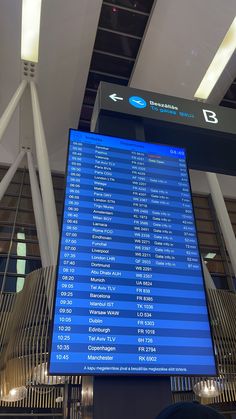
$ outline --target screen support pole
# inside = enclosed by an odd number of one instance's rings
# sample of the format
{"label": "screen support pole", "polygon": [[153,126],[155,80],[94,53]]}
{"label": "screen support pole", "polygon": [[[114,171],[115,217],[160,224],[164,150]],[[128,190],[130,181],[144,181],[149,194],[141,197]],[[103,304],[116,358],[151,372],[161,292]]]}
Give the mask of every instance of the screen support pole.
{"label": "screen support pole", "polygon": [[211,195],[216,213],[218,218],[224,239],[226,246],[230,259],[234,275],[236,277],[236,240],[232,225],[229,216],[225,203],[224,199],[217,177],[215,173],[206,172],[206,175],[210,189]]}
{"label": "screen support pole", "polygon": [[22,149],[15,160],[12,164],[8,170],[0,183],[0,202],[4,195],[10,183],[11,182],[18,167],[25,154],[25,149]]}
{"label": "screen support pole", "polygon": [[49,249],[47,236],[46,231],[45,221],[43,208],[41,195],[36,174],[31,151],[29,149],[27,152],[27,156],[29,173],[31,189],[33,206],[35,218],[37,232],[39,243],[40,252],[42,263],[42,267],[46,267],[53,264],[50,259]]}
{"label": "screen support pole", "polygon": [[1,141],[4,133],[9,123],[18,104],[25,89],[27,84],[27,80],[22,80],[22,82],[21,83],[12,97],[8,105],[5,110],[0,119],[0,143]]}
{"label": "screen support pole", "polygon": [[45,218],[48,238],[49,248],[52,264],[56,266],[59,237],[59,233],[55,200],[52,179],[46,142],[40,108],[36,86],[34,82],[30,82],[32,104],[34,127],[36,151],[39,174]]}

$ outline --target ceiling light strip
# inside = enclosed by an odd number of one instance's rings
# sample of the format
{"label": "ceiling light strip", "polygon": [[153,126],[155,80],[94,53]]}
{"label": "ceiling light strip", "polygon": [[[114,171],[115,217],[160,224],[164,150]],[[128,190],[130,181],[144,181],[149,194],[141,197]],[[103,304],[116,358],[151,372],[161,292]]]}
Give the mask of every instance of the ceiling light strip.
{"label": "ceiling light strip", "polygon": [[233,54],[236,48],[236,17],[235,17],[213,59],[211,63],[206,72],[206,73],[194,95],[195,98],[205,100],[209,97],[213,89],[224,70],[229,61]]}
{"label": "ceiling light strip", "polygon": [[39,48],[40,23],[41,13],[41,6],[42,0],[22,0],[22,21],[21,44],[21,59],[24,60],[37,63],[38,62]]}

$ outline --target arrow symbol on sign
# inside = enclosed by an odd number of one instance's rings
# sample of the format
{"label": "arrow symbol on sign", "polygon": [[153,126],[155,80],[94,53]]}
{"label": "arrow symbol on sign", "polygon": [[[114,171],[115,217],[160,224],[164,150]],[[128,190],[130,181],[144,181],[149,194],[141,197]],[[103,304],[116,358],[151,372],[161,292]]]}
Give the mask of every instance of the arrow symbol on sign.
{"label": "arrow symbol on sign", "polygon": [[112,100],[116,102],[118,100],[123,100],[123,98],[122,97],[118,97],[116,93],[110,95],[109,96]]}

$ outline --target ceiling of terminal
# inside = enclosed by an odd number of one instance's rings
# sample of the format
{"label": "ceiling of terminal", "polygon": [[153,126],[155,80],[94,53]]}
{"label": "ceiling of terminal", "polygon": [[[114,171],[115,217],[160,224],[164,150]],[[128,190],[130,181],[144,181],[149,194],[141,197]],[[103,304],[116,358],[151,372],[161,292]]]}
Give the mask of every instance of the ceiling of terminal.
{"label": "ceiling of terminal", "polygon": [[[102,80],[181,97],[192,99],[201,80],[236,13],[236,0],[197,0],[111,0],[107,1],[97,0],[43,0],[42,7],[40,45],[38,71],[38,90],[52,170],[64,171],[67,143],[67,134],[70,127],[88,130],[98,84]],[[0,0],[0,115],[21,81],[20,43],[21,25],[21,1]],[[27,91],[20,107],[16,112],[5,134],[0,147],[0,163],[11,163],[22,145],[33,147],[33,129],[29,95]],[[209,99],[210,103],[220,103],[225,95],[222,105],[236,108],[236,86],[233,82],[236,76],[236,54],[234,54]]]}
{"label": "ceiling of terminal", "polygon": [[79,129],[85,130],[89,130],[91,117],[96,94],[100,81],[104,81],[124,85],[128,85],[145,30],[147,26],[154,0],[113,0],[111,1],[103,1],[90,67],[88,77],[79,124]]}

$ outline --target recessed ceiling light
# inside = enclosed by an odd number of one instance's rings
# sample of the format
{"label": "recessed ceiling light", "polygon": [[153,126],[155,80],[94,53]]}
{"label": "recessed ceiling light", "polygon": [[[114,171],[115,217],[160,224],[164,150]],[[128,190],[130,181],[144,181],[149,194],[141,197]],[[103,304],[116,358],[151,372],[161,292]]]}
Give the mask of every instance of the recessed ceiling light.
{"label": "recessed ceiling light", "polygon": [[41,6],[42,0],[22,0],[22,21],[21,44],[21,59],[24,60],[33,62],[38,63],[39,41],[40,28]]}
{"label": "recessed ceiling light", "polygon": [[210,95],[214,87],[226,66],[233,54],[236,48],[236,17],[235,17],[224,38],[216,53],[201,82],[197,90],[194,95],[195,98],[200,99],[206,100]]}

